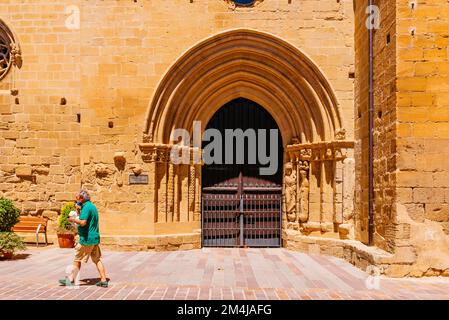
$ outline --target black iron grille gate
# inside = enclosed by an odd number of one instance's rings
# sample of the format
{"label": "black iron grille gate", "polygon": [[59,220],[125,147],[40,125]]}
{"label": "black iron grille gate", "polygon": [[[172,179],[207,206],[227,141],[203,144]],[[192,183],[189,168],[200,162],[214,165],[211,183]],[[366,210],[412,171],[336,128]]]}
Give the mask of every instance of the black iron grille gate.
{"label": "black iron grille gate", "polygon": [[247,246],[254,247],[281,247],[281,194],[204,194],[202,198],[202,245],[205,247],[243,247]]}

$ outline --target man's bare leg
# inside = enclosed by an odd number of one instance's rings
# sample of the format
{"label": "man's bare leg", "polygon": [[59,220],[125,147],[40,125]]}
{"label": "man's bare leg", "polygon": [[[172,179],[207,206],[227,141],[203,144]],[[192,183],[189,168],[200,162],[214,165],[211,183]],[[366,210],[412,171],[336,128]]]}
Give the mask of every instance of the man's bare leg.
{"label": "man's bare leg", "polygon": [[103,263],[102,263],[100,259],[96,264],[96,266],[100,275],[101,278],[100,281],[105,282],[107,281],[105,270]]}
{"label": "man's bare leg", "polygon": [[73,283],[77,276],[81,268],[81,263],[80,261],[76,261],[73,263],[73,267],[71,272],[69,276],[69,280]]}

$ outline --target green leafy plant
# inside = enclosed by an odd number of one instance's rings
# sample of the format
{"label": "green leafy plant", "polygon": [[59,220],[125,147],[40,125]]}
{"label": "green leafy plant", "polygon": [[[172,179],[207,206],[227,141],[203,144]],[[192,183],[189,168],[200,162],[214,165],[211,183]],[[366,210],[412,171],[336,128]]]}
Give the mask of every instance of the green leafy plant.
{"label": "green leafy plant", "polygon": [[61,207],[61,211],[58,222],[58,228],[57,232],[60,234],[75,233],[75,230],[72,224],[68,219],[69,217],[69,213],[76,210],[75,207],[74,203],[69,202],[69,203],[64,204],[62,208]]}
{"label": "green leafy plant", "polygon": [[0,200],[0,232],[10,232],[15,224],[19,222],[20,212],[20,211],[14,204],[14,202],[8,199],[1,197]]}
{"label": "green leafy plant", "polygon": [[18,250],[24,250],[27,248],[26,247],[22,238],[16,234],[12,232],[0,232],[0,252],[5,253],[13,253]]}

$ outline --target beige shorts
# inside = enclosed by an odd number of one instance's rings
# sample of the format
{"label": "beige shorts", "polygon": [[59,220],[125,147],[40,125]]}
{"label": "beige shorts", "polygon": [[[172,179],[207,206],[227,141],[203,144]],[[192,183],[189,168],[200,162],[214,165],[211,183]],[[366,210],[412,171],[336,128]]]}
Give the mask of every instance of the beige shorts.
{"label": "beige shorts", "polygon": [[74,261],[77,262],[88,262],[89,257],[91,257],[92,261],[92,262],[96,263],[100,260],[101,256],[101,251],[99,245],[88,245],[90,246],[83,245],[78,243],[75,248],[75,257]]}

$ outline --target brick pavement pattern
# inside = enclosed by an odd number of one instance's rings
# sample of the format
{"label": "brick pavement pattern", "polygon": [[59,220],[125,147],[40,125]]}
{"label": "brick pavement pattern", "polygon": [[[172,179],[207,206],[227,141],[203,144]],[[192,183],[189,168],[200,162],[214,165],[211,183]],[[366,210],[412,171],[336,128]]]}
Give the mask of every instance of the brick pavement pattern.
{"label": "brick pavement pattern", "polygon": [[206,248],[199,250],[168,252],[121,252],[103,251],[103,258],[110,280],[110,287],[105,289],[94,286],[98,276],[95,267],[90,261],[82,267],[79,286],[71,289],[57,285],[58,279],[65,276],[66,269],[71,263],[73,256],[73,250],[52,248],[32,249],[20,254],[13,260],[0,260],[0,299],[29,299],[48,300],[71,299],[81,300],[102,299],[126,299],[133,300],[164,299],[252,299],[262,300],[291,299],[449,299],[449,278],[396,279],[380,277],[376,287],[376,279],[346,262],[335,257],[305,254],[284,249],[242,249]]}

